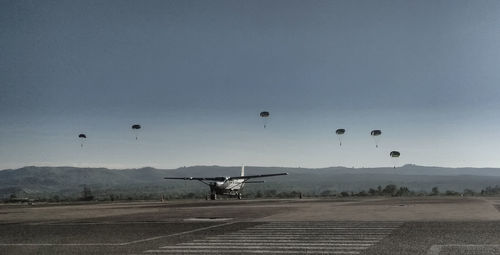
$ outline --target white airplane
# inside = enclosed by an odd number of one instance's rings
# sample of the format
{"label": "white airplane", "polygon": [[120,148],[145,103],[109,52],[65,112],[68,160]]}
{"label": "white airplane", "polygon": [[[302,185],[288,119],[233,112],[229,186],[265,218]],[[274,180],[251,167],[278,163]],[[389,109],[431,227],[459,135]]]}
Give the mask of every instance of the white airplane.
{"label": "white airplane", "polygon": [[249,181],[250,179],[257,178],[276,176],[284,175],[288,175],[288,173],[282,173],[270,174],[258,175],[244,176],[244,166],[242,166],[241,175],[236,177],[172,177],[165,177],[164,179],[194,180],[202,182],[210,187],[210,196],[206,199],[216,200],[218,195],[226,195],[232,197],[242,198],[240,191],[246,183],[261,183],[265,181]]}

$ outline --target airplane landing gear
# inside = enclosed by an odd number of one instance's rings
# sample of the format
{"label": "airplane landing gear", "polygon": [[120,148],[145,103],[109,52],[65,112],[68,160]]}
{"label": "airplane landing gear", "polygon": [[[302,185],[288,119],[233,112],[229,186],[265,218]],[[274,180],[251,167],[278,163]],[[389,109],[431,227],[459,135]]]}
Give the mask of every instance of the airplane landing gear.
{"label": "airplane landing gear", "polygon": [[214,182],[209,184],[210,188],[210,200],[216,200],[217,196],[215,195],[217,194],[216,187],[216,183]]}
{"label": "airplane landing gear", "polygon": [[242,195],[243,194],[239,193],[238,192],[237,197],[240,201],[242,199]]}

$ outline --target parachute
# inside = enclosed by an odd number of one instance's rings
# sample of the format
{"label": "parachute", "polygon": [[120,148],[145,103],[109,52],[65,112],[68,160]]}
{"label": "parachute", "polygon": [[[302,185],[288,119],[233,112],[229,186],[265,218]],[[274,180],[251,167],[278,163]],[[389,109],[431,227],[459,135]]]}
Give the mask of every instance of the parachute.
{"label": "parachute", "polygon": [[260,113],[260,117],[261,117],[264,124],[264,128],[266,128],[268,119],[270,117],[270,113],[267,111],[263,111],[261,112]]}
{"label": "parachute", "polygon": [[398,163],[398,159],[400,156],[400,152],[398,151],[391,151],[390,153],[390,157],[392,158],[394,166],[395,169],[396,167],[396,166]]}
{"label": "parachute", "polygon": [[382,133],[382,131],[380,130],[372,130],[371,133],[370,133],[374,140],[376,145],[376,148],[378,148],[378,145],[380,141],[380,137]]}
{"label": "parachute", "polygon": [[83,148],[83,144],[85,141],[87,137],[86,134],[82,134],[84,133],[80,134],[79,133],[78,138],[80,138],[81,142],[81,148]]}
{"label": "parachute", "polygon": [[131,127],[134,132],[135,136],[136,136],[136,140],[138,140],[138,134],[140,129],[142,128],[141,125],[137,124],[133,124],[135,125],[131,125],[133,126]]}
{"label": "parachute", "polygon": [[345,134],[346,130],[344,129],[338,129],[334,132],[336,133],[339,140],[340,146],[342,146],[342,141],[341,136]]}
{"label": "parachute", "polygon": [[400,157],[400,152],[396,151],[391,151],[390,154],[391,157],[395,158]]}

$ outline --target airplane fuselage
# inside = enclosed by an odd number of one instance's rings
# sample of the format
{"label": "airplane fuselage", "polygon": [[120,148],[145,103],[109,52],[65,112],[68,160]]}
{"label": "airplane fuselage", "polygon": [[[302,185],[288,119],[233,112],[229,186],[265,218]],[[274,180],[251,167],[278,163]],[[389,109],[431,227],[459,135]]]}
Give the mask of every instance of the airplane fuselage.
{"label": "airplane fuselage", "polygon": [[229,177],[225,177],[226,180],[222,181],[218,181],[210,183],[210,186],[217,195],[238,195],[239,190],[243,189],[245,179],[229,179]]}

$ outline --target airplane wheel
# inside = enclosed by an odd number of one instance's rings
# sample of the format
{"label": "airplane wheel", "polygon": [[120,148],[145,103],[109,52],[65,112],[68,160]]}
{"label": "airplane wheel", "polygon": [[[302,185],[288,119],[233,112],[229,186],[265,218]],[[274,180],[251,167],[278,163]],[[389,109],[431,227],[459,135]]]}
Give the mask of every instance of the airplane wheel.
{"label": "airplane wheel", "polygon": [[216,200],[216,194],[211,194],[210,197],[211,200]]}
{"label": "airplane wheel", "polygon": [[242,198],[242,194],[240,193],[238,193],[238,196],[237,196],[240,201]]}

